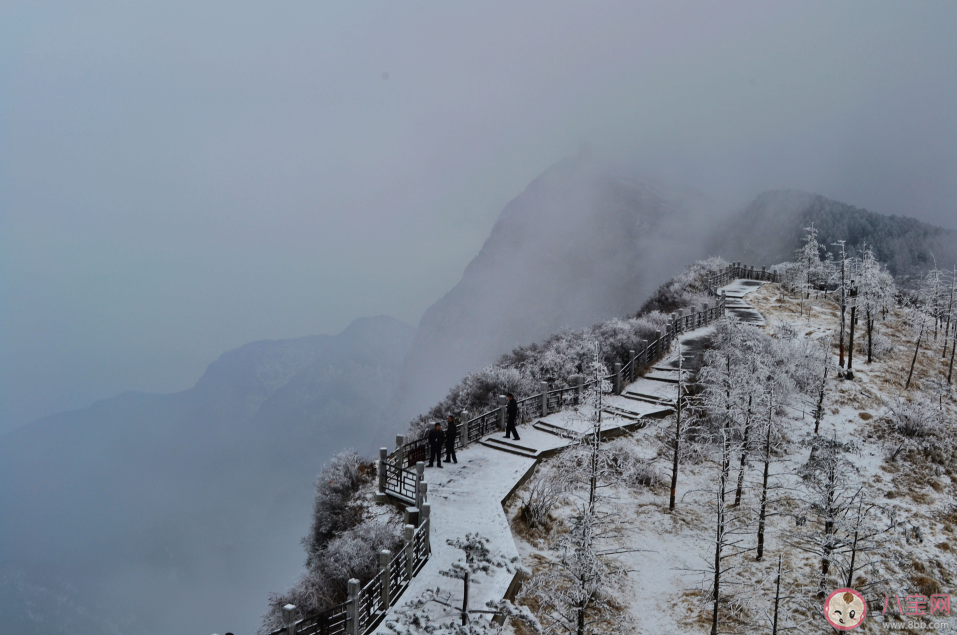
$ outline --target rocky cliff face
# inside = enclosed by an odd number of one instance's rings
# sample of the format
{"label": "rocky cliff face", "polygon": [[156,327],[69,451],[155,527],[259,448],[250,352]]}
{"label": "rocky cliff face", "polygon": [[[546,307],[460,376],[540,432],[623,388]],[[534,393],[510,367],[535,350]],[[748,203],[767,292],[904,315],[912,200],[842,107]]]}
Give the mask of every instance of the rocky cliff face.
{"label": "rocky cliff face", "polygon": [[[367,454],[386,442],[393,429],[382,426],[382,410],[397,387],[400,368],[413,339],[414,328],[385,316],[357,320],[339,335],[256,342],[227,353],[211,365],[193,389],[171,395],[125,394],[79,411],[49,417],[1,437],[0,450],[0,616],[19,633],[201,632],[254,630],[267,593],[291,584],[290,572],[298,571],[303,558],[299,540],[307,533],[314,477],[331,454],[350,446]],[[165,606],[150,606],[151,597],[161,597]],[[30,615],[44,616],[36,623]]]}
{"label": "rocky cliff face", "polygon": [[403,371],[400,389],[392,405],[393,418],[401,425],[439,400],[466,373],[477,370],[518,345],[532,343],[564,328],[576,328],[635,312],[646,296],[672,273],[701,253],[705,227],[695,221],[705,204],[696,193],[673,191],[604,171],[583,158],[562,161],[541,175],[503,209],[480,253],[468,265],[459,284],[425,312]]}

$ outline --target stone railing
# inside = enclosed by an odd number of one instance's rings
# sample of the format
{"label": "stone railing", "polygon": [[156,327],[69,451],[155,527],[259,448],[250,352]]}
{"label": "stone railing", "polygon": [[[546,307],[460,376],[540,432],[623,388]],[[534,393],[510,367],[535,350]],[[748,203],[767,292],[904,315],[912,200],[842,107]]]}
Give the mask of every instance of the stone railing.
{"label": "stone railing", "polygon": [[404,546],[394,554],[388,550],[380,551],[378,559],[378,573],[362,587],[358,579],[349,579],[348,584],[348,599],[343,603],[318,613],[300,617],[300,610],[290,603],[282,608],[283,628],[274,631],[269,635],[366,635],[377,627],[395,601],[409,585],[413,578],[426,563],[430,555],[430,504],[425,502],[426,484],[421,478],[422,469],[417,469],[418,478],[413,500],[418,502],[417,506],[405,508]]}

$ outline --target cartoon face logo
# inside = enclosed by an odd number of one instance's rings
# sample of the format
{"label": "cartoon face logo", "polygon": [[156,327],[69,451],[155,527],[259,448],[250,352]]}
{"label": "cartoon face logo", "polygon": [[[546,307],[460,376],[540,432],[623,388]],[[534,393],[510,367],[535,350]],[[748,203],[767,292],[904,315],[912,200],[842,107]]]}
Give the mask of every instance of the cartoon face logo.
{"label": "cartoon face logo", "polygon": [[866,613],[866,604],[860,593],[853,589],[843,588],[830,593],[825,602],[825,616],[828,623],[838,630],[850,630],[859,626],[864,620]]}

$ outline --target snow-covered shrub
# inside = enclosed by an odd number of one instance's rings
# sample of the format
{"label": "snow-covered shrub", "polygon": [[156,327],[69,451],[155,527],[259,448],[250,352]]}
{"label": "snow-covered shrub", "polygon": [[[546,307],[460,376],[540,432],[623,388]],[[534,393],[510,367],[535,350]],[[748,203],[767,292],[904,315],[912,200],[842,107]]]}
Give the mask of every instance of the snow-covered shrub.
{"label": "snow-covered shrub", "polygon": [[335,455],[317,478],[312,526],[309,535],[302,541],[307,553],[307,567],[312,565],[316,556],[322,551],[332,536],[358,524],[362,519],[365,508],[357,503],[355,495],[363,484],[369,482],[371,478],[368,465],[364,466],[358,455],[353,451],[345,451]]}
{"label": "snow-covered shrub", "polygon": [[563,481],[554,474],[546,473],[536,469],[528,484],[525,492],[522,496],[520,512],[520,517],[528,528],[533,530],[538,529],[548,531],[551,526],[550,513],[561,500],[565,489]]}
{"label": "snow-covered shrub", "polygon": [[707,280],[710,276],[723,272],[731,264],[720,257],[712,257],[694,263],[679,274],[658,288],[642,306],[639,315],[656,311],[667,314],[689,307],[698,307],[702,304],[715,301],[708,294]]}
{"label": "snow-covered shrub", "polygon": [[637,446],[630,438],[619,438],[606,444],[609,465],[618,475],[622,483],[634,487],[655,487],[663,483],[664,479],[652,463],[640,456]]}
{"label": "snow-covered shrub", "polygon": [[306,571],[293,587],[281,594],[271,594],[259,633],[268,633],[282,627],[281,608],[288,603],[297,606],[303,616],[319,612],[344,601],[347,594],[347,581],[351,578],[358,578],[363,584],[374,576],[378,569],[378,553],[383,549],[397,550],[402,546],[402,524],[398,513],[392,506],[377,506],[372,503],[375,470],[372,465],[361,460],[355,452],[347,451],[338,454],[325,466],[317,479],[313,522],[310,532],[302,541],[307,553]]}
{"label": "snow-covered shrub", "polygon": [[[873,359],[880,360],[885,358],[894,351],[894,346],[891,340],[883,334],[875,333],[872,338],[872,353]],[[857,347],[862,358],[866,360],[867,350],[867,341],[866,336],[857,340]]]}
{"label": "snow-covered shrub", "polygon": [[932,405],[922,400],[909,400],[899,397],[887,405],[889,412],[889,419],[895,432],[907,437],[928,437],[937,433],[940,426],[940,411]]}

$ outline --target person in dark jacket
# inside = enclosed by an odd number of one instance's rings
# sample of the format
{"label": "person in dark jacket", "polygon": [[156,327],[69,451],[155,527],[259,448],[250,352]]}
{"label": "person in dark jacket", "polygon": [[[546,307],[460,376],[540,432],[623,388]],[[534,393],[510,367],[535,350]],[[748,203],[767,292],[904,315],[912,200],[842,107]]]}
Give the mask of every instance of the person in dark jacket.
{"label": "person in dark jacket", "polygon": [[520,440],[516,427],[516,421],[518,413],[518,409],[517,402],[512,393],[507,393],[507,404],[506,409],[507,421],[505,438],[510,438],[510,434],[514,434],[514,440]]}
{"label": "person in dark jacket", "polygon": [[445,462],[450,462],[457,463],[457,459],[455,451],[455,445],[458,434],[458,428],[453,415],[449,414],[447,420],[447,427],[445,432],[446,454]]}
{"label": "person in dark jacket", "polygon": [[433,462],[437,460],[437,467],[442,468],[442,447],[446,438],[441,428],[441,424],[437,422],[434,428],[428,435],[428,441],[430,449],[430,455],[428,467],[433,467]]}

